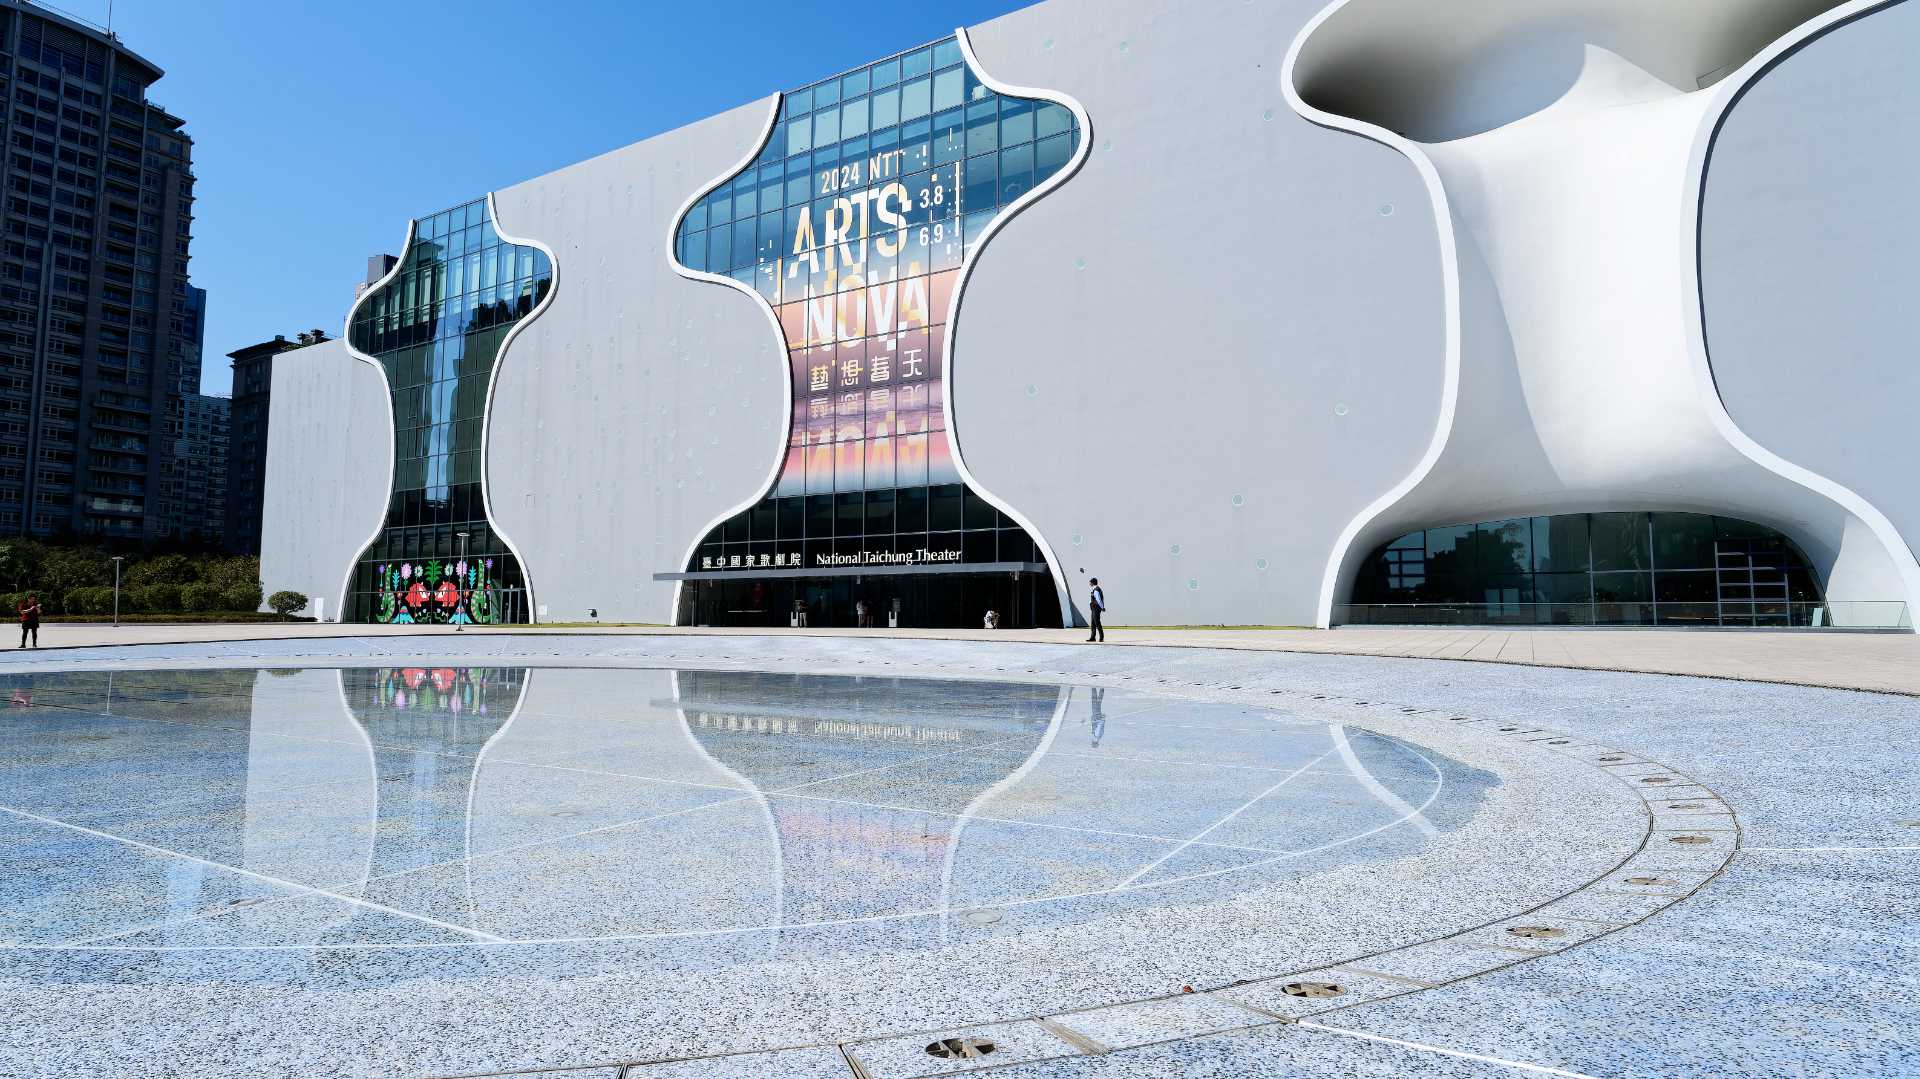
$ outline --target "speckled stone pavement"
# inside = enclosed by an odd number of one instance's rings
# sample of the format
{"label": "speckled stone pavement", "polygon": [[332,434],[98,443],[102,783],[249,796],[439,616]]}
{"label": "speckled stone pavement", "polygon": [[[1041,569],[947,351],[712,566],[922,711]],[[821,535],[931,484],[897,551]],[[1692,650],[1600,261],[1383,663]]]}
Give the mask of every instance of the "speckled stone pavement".
{"label": "speckled stone pavement", "polygon": [[[232,641],[8,654],[0,665],[16,696],[0,770],[1,1074],[438,1075],[558,1069],[556,1076],[911,1076],[981,1070],[1004,1076],[1899,1074],[1920,1069],[1920,954],[1913,870],[1920,865],[1920,790],[1907,765],[1920,702],[1904,696],[1719,679],[1256,650],[722,635],[482,635]],[[359,711],[368,739],[349,756],[324,724],[366,679],[333,668],[523,669],[510,733],[469,749]],[[775,742],[795,702],[764,697],[754,671],[832,679],[848,738]],[[369,842],[328,845],[351,773],[331,771],[364,757],[405,796],[406,814],[378,817]],[[92,698],[106,672],[244,669],[229,699],[150,693],[101,709]],[[911,859],[844,856],[899,845],[893,814],[909,812],[915,834],[952,852],[938,873]],[[609,719],[651,714],[698,746],[682,761]],[[656,815],[676,823],[649,847],[604,845]],[[960,741],[899,746],[915,730]],[[933,716],[901,717],[938,696]]]}

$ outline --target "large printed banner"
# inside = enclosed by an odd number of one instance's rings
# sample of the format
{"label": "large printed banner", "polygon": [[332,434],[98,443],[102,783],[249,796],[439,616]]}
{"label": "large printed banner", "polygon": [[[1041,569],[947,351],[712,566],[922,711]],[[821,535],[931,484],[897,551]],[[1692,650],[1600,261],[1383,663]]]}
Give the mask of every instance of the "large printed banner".
{"label": "large printed banner", "polygon": [[776,304],[792,364],[795,408],[787,462],[775,496],[874,490],[959,482],[946,442],[942,385],[944,331],[963,252],[959,223],[963,162],[902,175],[906,152],[896,151],[820,172],[815,189],[831,201],[815,200],[782,216],[790,228],[781,257],[763,267],[763,292]]}

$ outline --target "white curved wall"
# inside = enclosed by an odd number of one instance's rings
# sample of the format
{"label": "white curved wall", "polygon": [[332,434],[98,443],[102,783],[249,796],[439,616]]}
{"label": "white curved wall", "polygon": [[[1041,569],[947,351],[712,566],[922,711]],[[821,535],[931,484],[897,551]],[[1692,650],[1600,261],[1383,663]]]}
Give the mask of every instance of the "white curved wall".
{"label": "white curved wall", "polygon": [[1081,171],[1002,228],[975,265],[959,313],[951,386],[970,471],[1029,517],[1061,558],[1076,600],[1084,608],[1087,576],[1101,578],[1117,624],[1301,624],[1315,617],[1316,573],[1346,520],[1416,462],[1434,426],[1440,392],[1442,325],[1435,233],[1419,178],[1392,152],[1308,124],[1287,110],[1277,79],[1282,50],[1317,7],[1307,2],[1191,5],[1172,10],[1150,0],[1053,0],[968,30],[982,68],[1011,83],[1056,88],[1082,102],[1092,121],[1092,155]]}
{"label": "white curved wall", "polygon": [[[1713,512],[1775,526],[1806,549],[1835,599],[1920,598],[1912,414],[1913,215],[1893,212],[1914,189],[1917,23],[1907,6],[1824,0],[1490,0],[1486,3],[1284,0],[1168,7],[1154,0],[1051,0],[967,31],[981,68],[1002,81],[1070,93],[1090,115],[1091,156],[1079,173],[1014,217],[981,249],[959,306],[949,388],[970,473],[1033,522],[1083,604],[1086,575],[1102,577],[1118,622],[1266,624],[1324,620],[1373,546],[1414,528],[1527,514],[1632,509]],[[708,524],[762,484],[786,434],[784,357],[755,298],[676,276],[664,247],[675,213],[702,184],[734,167],[760,139],[773,99],[763,101],[495,193],[499,228],[552,248],[561,284],[502,356],[486,444],[492,517],[520,547],[549,619],[661,620],[674,590],[651,575],[675,569]],[[277,363],[263,572],[267,583],[328,597],[384,506],[385,389],[333,344]],[[1863,18],[1795,52],[1787,46],[1853,15]],[[1426,137],[1469,136],[1423,146],[1377,123]]]}
{"label": "white curved wall", "polygon": [[364,551],[368,530],[384,518],[388,501],[392,434],[384,375],[377,368],[354,359],[340,340],[276,355],[273,362],[262,535],[261,574],[265,591],[294,590],[324,602],[324,618],[336,621],[340,614],[342,570]]}
{"label": "white curved wall", "polygon": [[1589,46],[1611,51],[1668,85],[1691,91],[1719,80],[1778,38],[1841,2],[1834,0],[1369,0],[1333,5],[1295,67],[1295,82],[1307,102],[1332,114],[1362,119],[1421,142],[1440,142],[1488,131],[1540,111],[1561,98],[1580,79]]}
{"label": "white curved wall", "polygon": [[1912,423],[1920,400],[1920,257],[1920,216],[1910,208],[1920,185],[1920,80],[1913,71],[1920,52],[1920,4],[1901,1],[1821,36],[1760,77],[1730,111],[1714,143],[1703,190],[1700,248],[1703,311],[1715,382],[1732,418],[1760,444],[1854,490],[1885,512],[1911,549],[1920,545],[1920,441]]}
{"label": "white curved wall", "polygon": [[654,572],[680,570],[691,537],[760,482],[785,445],[785,358],[753,298],[676,276],[664,246],[676,210],[696,189],[737,162],[762,134],[770,103],[762,101],[494,193],[501,232],[539,240],[553,250],[560,281],[547,310],[512,341],[500,360],[486,447],[490,508],[498,524],[521,548],[548,620],[585,620],[591,607],[605,620],[660,621],[671,605],[673,585],[652,580]]}
{"label": "white curved wall", "polygon": [[[1920,568],[1875,507],[1842,486],[1764,451],[1732,423],[1715,393],[1697,323],[1693,246],[1700,162],[1712,125],[1737,90],[1767,59],[1754,60],[1714,92],[1672,85],[1613,52],[1588,44],[1578,73],[1557,99],[1530,116],[1467,137],[1427,145],[1398,138],[1397,147],[1425,168],[1448,215],[1441,242],[1453,251],[1458,322],[1446,359],[1457,379],[1449,417],[1419,467],[1355,522],[1328,569],[1322,618],[1348,593],[1364,558],[1378,545],[1417,527],[1533,514],[1624,509],[1685,510],[1721,514],[1770,525],[1800,542],[1835,600],[1920,600]],[[1397,0],[1351,0],[1331,7],[1325,23],[1344,44],[1365,19],[1390,38]],[[1317,97],[1302,82],[1300,107],[1314,115],[1333,71],[1360,78],[1362,69],[1316,57],[1316,29],[1298,43],[1296,70],[1313,72]],[[1518,33],[1538,17],[1538,9],[1488,4],[1510,15]],[[1361,119],[1335,117],[1360,134],[1382,138]],[[1830,13],[1789,36],[1804,38],[1835,17]]]}

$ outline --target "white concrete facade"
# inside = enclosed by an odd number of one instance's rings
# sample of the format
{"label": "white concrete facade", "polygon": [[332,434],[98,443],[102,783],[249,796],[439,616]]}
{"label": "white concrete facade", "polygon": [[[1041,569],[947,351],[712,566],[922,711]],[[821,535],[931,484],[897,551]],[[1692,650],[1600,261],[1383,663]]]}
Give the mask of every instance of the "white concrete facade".
{"label": "white concrete facade", "polygon": [[[1863,224],[1920,179],[1920,89],[1899,60],[1920,51],[1920,9],[1904,2],[1577,0],[1440,4],[1399,0],[1192,5],[1173,13],[1151,0],[1050,0],[965,31],[981,77],[1058,96],[1085,110],[1086,158],[1053,190],[1003,218],[970,260],[951,326],[948,390],[967,475],[1040,540],[1077,608],[1090,575],[1106,585],[1116,622],[1140,624],[1327,624],[1376,546],[1419,528],[1529,515],[1634,510],[1716,513],[1774,527],[1805,551],[1830,600],[1920,602],[1920,496],[1907,424],[1920,395],[1911,364],[1914,214]],[[521,326],[500,360],[486,426],[486,494],[495,527],[512,538],[547,620],[669,621],[677,572],[709,526],[766,489],[790,422],[786,350],[757,298],[676,272],[669,239],[684,207],[758,148],[776,101],[764,100],[492,194],[500,231],[550,249],[558,280],[547,307]],[[318,348],[275,368],[264,583],[338,601],[341,578],[384,510],[391,441],[376,368]],[[1856,168],[1799,168],[1801,156],[1827,146]],[[1873,233],[1857,260],[1829,236]],[[1844,356],[1810,356],[1824,340],[1845,341]],[[1806,331],[1832,318],[1838,336]]]}

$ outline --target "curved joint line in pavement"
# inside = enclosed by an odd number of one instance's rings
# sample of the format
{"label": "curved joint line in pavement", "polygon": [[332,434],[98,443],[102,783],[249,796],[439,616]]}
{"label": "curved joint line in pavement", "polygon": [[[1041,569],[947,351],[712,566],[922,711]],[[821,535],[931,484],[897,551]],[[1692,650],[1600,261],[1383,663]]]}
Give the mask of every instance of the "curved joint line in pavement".
{"label": "curved joint line in pavement", "polygon": [[1330,725],[1331,735],[1342,761],[1358,782],[1379,801],[1417,827],[1427,836],[1437,836],[1438,830],[1422,813],[1400,798],[1376,779],[1352,750],[1343,725]]}

